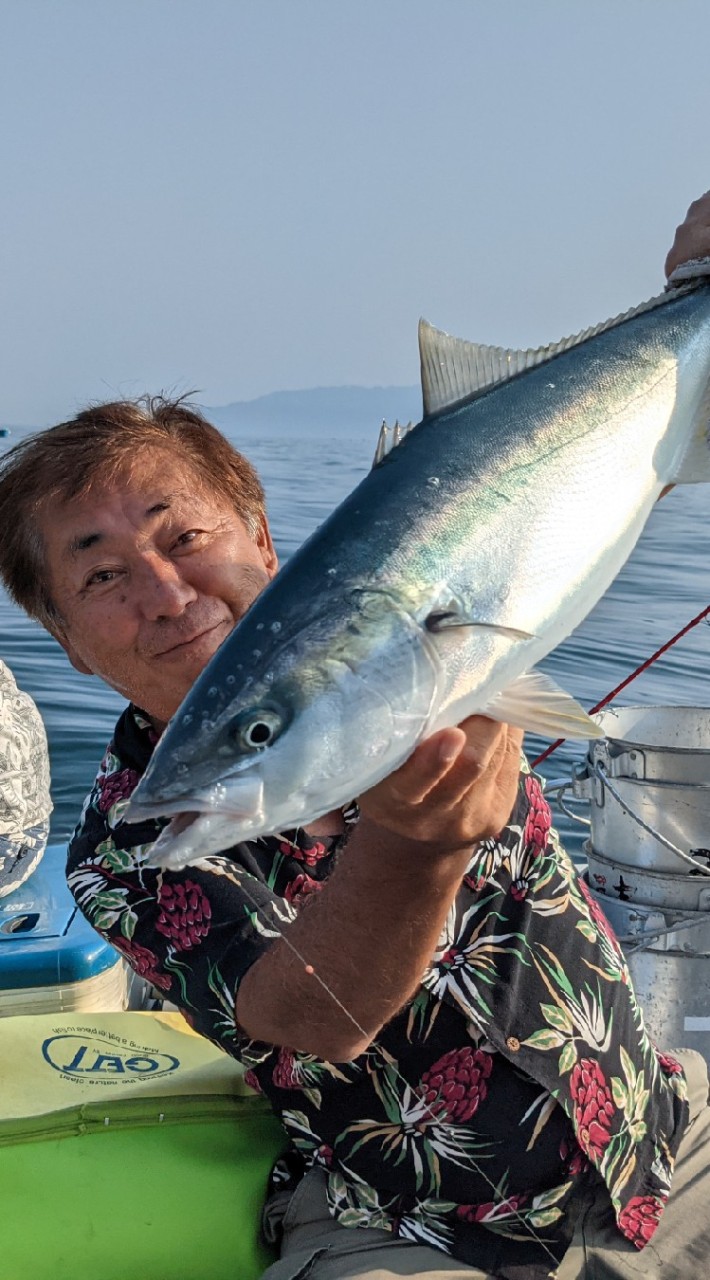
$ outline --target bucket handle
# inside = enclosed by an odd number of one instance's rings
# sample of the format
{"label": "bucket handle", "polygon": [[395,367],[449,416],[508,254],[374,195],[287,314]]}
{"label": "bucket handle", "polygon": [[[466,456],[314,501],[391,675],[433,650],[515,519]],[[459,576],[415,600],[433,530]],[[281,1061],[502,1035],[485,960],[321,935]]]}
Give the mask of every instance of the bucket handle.
{"label": "bucket handle", "polygon": [[673,923],[645,932],[617,936],[617,940],[623,948],[626,956],[647,950],[653,950],[653,943],[672,934],[704,925],[708,923],[708,917],[703,915],[698,919],[698,913],[694,913],[692,916],[682,917]]}
{"label": "bucket handle", "polygon": [[558,808],[570,819],[575,822],[588,828],[591,828],[591,820],[571,810],[565,803],[563,799],[565,792],[571,788],[573,784],[569,779],[557,780],[550,782],[545,781],[544,792],[546,797],[556,792],[555,801]]}
{"label": "bucket handle", "polygon": [[596,761],[593,771],[600,781],[626,813],[645,831],[680,860],[689,865],[696,871],[706,876],[710,876],[710,868],[705,866],[679,848],[646,822],[632,810],[611,782],[600,761]]}

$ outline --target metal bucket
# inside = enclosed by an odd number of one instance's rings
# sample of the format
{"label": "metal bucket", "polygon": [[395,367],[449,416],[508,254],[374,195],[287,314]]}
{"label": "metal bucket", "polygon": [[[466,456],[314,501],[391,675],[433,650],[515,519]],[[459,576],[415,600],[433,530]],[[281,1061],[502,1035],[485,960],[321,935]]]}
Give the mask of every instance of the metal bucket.
{"label": "metal bucket", "polygon": [[679,706],[636,706],[618,707],[610,706],[595,718],[604,731],[604,738],[590,743],[590,760],[602,759],[609,776],[663,781],[669,783],[710,785],[710,708]]}
{"label": "metal bucket", "polygon": [[669,873],[707,872],[710,867],[710,708],[680,707],[625,707],[608,709],[597,718],[607,737],[591,742],[584,766],[573,771],[573,794],[590,801],[590,830],[592,847],[601,855],[628,866]]}
{"label": "metal bucket", "polygon": [[678,874],[662,871],[654,871],[628,863],[626,850],[620,856],[607,857],[595,850],[591,841],[586,841],[583,847],[587,863],[590,886],[603,897],[630,904],[664,908],[679,912],[702,911],[710,913],[710,878],[682,871]]}
{"label": "metal bucket", "polygon": [[591,893],[609,920],[625,952],[634,987],[652,1037],[660,1047],[687,1046],[699,1049],[710,1065],[710,708],[659,706],[609,707],[597,718],[605,736],[590,743],[584,766],[573,771],[572,789],[577,798],[590,800],[589,836],[586,846]]}
{"label": "metal bucket", "polygon": [[[710,868],[710,785],[688,785],[622,778],[606,779],[602,773],[590,780],[590,833],[593,846],[597,851],[629,865],[644,867],[650,871],[679,873]],[[669,843],[692,861],[686,861],[667,847]]]}
{"label": "metal bucket", "polygon": [[610,922],[624,950],[634,988],[651,1037],[662,1050],[683,1046],[698,1049],[710,1066],[710,914],[705,911],[678,912],[616,900],[603,895],[590,884],[590,892]]}

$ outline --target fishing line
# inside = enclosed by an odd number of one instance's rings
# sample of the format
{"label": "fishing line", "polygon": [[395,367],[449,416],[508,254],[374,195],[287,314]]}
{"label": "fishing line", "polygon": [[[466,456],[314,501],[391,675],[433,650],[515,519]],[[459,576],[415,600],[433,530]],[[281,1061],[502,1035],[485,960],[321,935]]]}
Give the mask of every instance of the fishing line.
{"label": "fishing line", "polygon": [[[360,1024],[354,1016],[287,935],[275,922],[266,915],[262,904],[257,901],[240,877],[240,886],[269,930],[274,930],[303,967],[306,973],[316,980],[329,999],[333,1001],[351,1024],[364,1039],[369,1039],[369,1034]],[[468,1161],[475,1171],[494,1193],[494,1204],[499,1188],[478,1164],[475,1159],[458,1144],[455,1139],[449,1136],[448,1140],[464,1161]],[[552,1260],[555,1270],[559,1265],[559,1261],[544,1241],[515,1207],[511,1216],[517,1218],[524,1230]],[[397,1082],[414,1093],[414,1087],[399,1070],[397,1064],[391,1064]],[[433,1122],[437,1124],[438,1118],[432,1107],[426,1101],[415,1094],[424,1107],[425,1112]],[[376,1039],[370,1039],[370,1046],[384,1053]]]}
{"label": "fishing line", "polygon": [[[589,709],[588,715],[592,715],[599,711],[639,675],[650,667],[656,660],[710,613],[710,604],[643,662],[628,676],[599,702]],[[535,769],[565,742],[566,738],[560,738],[554,742],[531,763],[531,768]]]}

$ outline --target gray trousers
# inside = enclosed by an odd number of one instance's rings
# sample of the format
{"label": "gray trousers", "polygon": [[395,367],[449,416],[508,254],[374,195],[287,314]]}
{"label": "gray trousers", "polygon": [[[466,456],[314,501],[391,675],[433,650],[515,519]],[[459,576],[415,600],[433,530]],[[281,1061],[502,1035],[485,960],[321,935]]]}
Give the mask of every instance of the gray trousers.
{"label": "gray trousers", "polygon": [[[684,1135],[677,1156],[670,1199],[651,1242],[640,1252],[618,1232],[605,1188],[599,1179],[585,1196],[574,1238],[557,1272],[558,1280],[677,1280],[703,1280],[710,1270],[710,1114],[707,1065],[702,1057],[692,1050],[673,1051],[687,1072],[690,1102],[690,1125]],[[341,1227],[328,1215],[324,1173],[316,1168],[303,1179],[291,1198],[283,1221],[284,1237],[280,1260],[268,1268],[261,1280],[390,1280],[394,1277],[440,1277],[444,1280],[485,1280],[491,1273],[453,1259],[437,1249],[393,1238],[387,1230]]]}

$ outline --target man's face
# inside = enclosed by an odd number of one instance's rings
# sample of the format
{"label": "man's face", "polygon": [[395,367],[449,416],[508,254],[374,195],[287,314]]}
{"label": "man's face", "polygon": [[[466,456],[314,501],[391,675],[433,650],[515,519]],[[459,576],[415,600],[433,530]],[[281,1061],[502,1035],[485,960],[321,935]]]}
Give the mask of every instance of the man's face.
{"label": "man's face", "polygon": [[57,637],[78,671],[100,675],[111,687],[141,707],[160,725],[167,722],[215,651],[276,571],[277,560],[266,524],[253,539],[239,517],[224,501],[208,494],[191,468],[162,452],[148,452],[131,474],[93,490],[85,499],[47,504],[39,520],[45,547],[51,598],[60,616]]}

